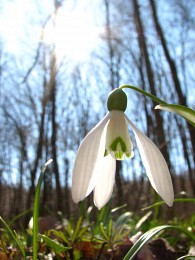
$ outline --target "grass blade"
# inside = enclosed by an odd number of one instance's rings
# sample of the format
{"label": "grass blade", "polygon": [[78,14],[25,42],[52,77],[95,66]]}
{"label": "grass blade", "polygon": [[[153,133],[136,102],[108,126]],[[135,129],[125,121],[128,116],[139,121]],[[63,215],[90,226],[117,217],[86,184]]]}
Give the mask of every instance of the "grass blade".
{"label": "grass blade", "polygon": [[[195,203],[195,198],[176,198],[175,200],[174,198],[174,203],[177,202],[186,202],[184,203],[188,202],[191,203]],[[158,202],[157,202],[144,208],[142,208],[142,211],[148,210],[155,207],[162,205],[165,205],[165,202],[164,201],[160,201]]]}
{"label": "grass blade", "polygon": [[7,231],[10,235],[14,241],[17,245],[24,259],[26,259],[26,257],[25,253],[24,248],[17,235],[17,234],[12,231],[9,226],[3,219],[4,218],[0,217],[0,221],[2,222],[5,227]]}
{"label": "grass blade", "polygon": [[152,229],[147,232],[140,237],[137,241],[131,248],[124,258],[124,260],[132,260],[133,258],[140,249],[154,236],[161,231],[164,231],[168,229],[173,229],[182,232],[188,236],[194,243],[195,241],[195,237],[192,233],[185,229],[181,227],[168,225],[162,225],[164,226],[159,226]]}
{"label": "grass blade", "polygon": [[53,249],[53,251],[57,254],[64,252],[65,252],[71,249],[71,247],[66,247],[61,244],[57,242],[56,242],[50,238],[45,235],[41,235],[41,236],[43,240],[47,245],[48,246]]}

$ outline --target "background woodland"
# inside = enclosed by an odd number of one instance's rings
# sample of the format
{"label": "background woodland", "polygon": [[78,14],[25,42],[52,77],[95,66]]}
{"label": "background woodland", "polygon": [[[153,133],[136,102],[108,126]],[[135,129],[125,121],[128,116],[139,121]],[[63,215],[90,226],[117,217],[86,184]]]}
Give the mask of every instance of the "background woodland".
{"label": "background woodland", "polygon": [[[195,75],[194,70],[195,46],[195,2],[191,0],[171,0],[167,1],[143,0],[99,0],[103,30],[99,38],[99,46],[91,52],[90,59],[73,65],[65,56],[59,63],[56,56],[55,43],[49,45],[43,42],[45,28],[50,22],[55,28],[55,18],[59,9],[63,5],[63,1],[52,1],[53,7],[52,13],[42,17],[42,33],[36,46],[29,44],[27,37],[24,41],[29,50],[19,59],[4,50],[4,41],[0,46],[0,201],[0,207],[1,215],[6,219],[10,219],[24,211],[32,208],[36,183],[42,166],[48,159],[52,158],[53,162],[48,168],[45,176],[41,200],[41,215],[55,215],[61,211],[67,218],[78,213],[78,205],[73,204],[70,191],[72,170],[77,149],[81,141],[87,133],[106,113],[106,102],[109,92],[120,85],[127,84],[135,85],[170,103],[180,104],[195,109]],[[161,150],[167,162],[171,172],[175,191],[175,197],[195,197],[195,131],[193,127],[187,124],[185,120],[171,113],[154,110],[156,103],[131,90],[125,90],[128,96],[128,107],[126,113],[131,120],[156,143]],[[134,159],[117,162],[116,183],[111,206],[127,204],[129,211],[137,211],[159,199],[154,193],[147,179],[135,142],[133,134],[129,128],[134,147]],[[90,196],[85,202],[86,207],[93,204]],[[180,205],[180,211],[184,214],[191,209],[185,209]],[[30,211],[25,217],[27,222],[32,214]],[[169,209],[167,214],[171,214],[174,209]]]}

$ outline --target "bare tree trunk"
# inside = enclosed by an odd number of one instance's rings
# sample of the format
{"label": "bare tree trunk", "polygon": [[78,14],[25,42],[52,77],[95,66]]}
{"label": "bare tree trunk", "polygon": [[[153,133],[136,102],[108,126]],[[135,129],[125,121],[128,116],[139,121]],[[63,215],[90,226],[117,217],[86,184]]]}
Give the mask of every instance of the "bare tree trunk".
{"label": "bare tree trunk", "polygon": [[[133,0],[134,12],[134,17],[137,31],[138,35],[138,39],[141,52],[144,58],[146,69],[147,76],[150,89],[151,93],[156,96],[156,91],[155,87],[154,76],[147,48],[145,35],[140,15],[139,8],[137,0]],[[166,144],[165,133],[163,127],[163,119],[159,111],[154,110],[155,122],[156,120],[157,133],[156,131],[157,137],[158,145],[163,145],[161,150],[169,167],[171,167],[171,164],[169,156],[168,149]],[[152,103],[154,107],[156,105],[153,100]]]}
{"label": "bare tree trunk", "polygon": [[[187,143],[186,136],[184,131],[182,131],[183,127],[180,121],[181,120],[176,119],[176,123],[177,123],[181,138],[183,148],[184,156],[184,157],[186,161],[186,163],[188,167],[188,174],[190,182],[191,188],[192,188],[193,196],[195,196],[195,180],[194,173],[195,173],[191,166],[190,160],[187,147]],[[181,181],[184,181],[184,177],[183,180]]]}
{"label": "bare tree trunk", "polygon": [[[51,200],[53,193],[52,179],[53,171],[52,167],[48,167],[50,168],[47,168],[47,172],[48,173],[44,174],[43,183],[43,192],[41,204],[40,209],[40,214],[41,216],[48,215],[48,208],[49,210],[53,208],[53,200]],[[50,123],[51,119],[50,113],[47,113],[45,119],[45,124],[44,146],[44,153],[42,157],[43,157],[43,162],[46,162],[50,157],[51,159],[51,147],[50,136],[48,135],[50,127]],[[50,112],[49,108],[48,111]]]}
{"label": "bare tree trunk", "polygon": [[[179,103],[182,105],[187,106],[187,103],[186,96],[183,94],[181,85],[177,71],[176,65],[174,61],[171,57],[170,52],[169,52],[165,37],[159,21],[154,0],[149,0],[150,2],[150,6],[152,11],[155,28],[161,42],[161,44],[168,62],[172,77],[175,89],[178,96]],[[195,162],[195,131],[193,127],[189,124],[187,123],[192,143],[193,151],[193,156]]]}
{"label": "bare tree trunk", "polygon": [[112,91],[116,86],[115,87],[114,77],[114,48],[112,42],[112,35],[110,23],[110,9],[109,2],[108,0],[104,0],[105,5],[106,9],[106,22],[107,36],[107,40],[109,56],[109,64],[110,80],[110,84]]}
{"label": "bare tree trunk", "polygon": [[[57,87],[56,77],[57,75],[57,63],[56,59],[55,46],[53,46],[53,48],[51,52],[51,62],[50,79],[49,83],[50,89],[50,94],[51,108],[52,127],[51,146],[52,148],[53,166],[55,176],[56,186],[57,203],[56,201],[57,209],[58,211],[62,211],[62,191],[60,181],[60,176],[58,164],[57,153],[57,133],[58,127],[56,121],[56,107]],[[54,24],[54,28],[55,26],[55,20],[58,10],[60,6],[60,2],[54,0],[55,9]]]}
{"label": "bare tree trunk", "polygon": [[65,167],[66,165],[65,172],[65,194],[64,198],[65,206],[66,217],[69,218],[70,216],[70,202],[69,189],[68,176],[69,162],[69,161],[66,157],[65,162]]}
{"label": "bare tree trunk", "polygon": [[49,85],[50,83],[50,92],[51,108],[52,128],[51,144],[52,150],[53,165],[55,177],[56,184],[57,206],[57,210],[62,211],[62,191],[60,181],[60,177],[58,164],[57,157],[57,133],[58,127],[56,121],[56,97],[57,93],[56,78],[57,73],[56,62],[55,50],[53,50],[51,54],[51,65],[50,80]]}
{"label": "bare tree trunk", "polygon": [[[24,191],[23,183],[24,167],[24,163],[27,162],[28,164],[27,151],[26,140],[26,136],[25,129],[21,128],[21,130],[19,127],[19,133],[18,133],[20,138],[21,146],[20,150],[21,156],[19,162],[20,176],[19,187],[17,192],[18,194],[16,200],[16,210],[15,215],[17,215],[23,211],[24,209],[24,194],[23,189]],[[16,223],[18,226],[20,222],[21,224],[21,220],[19,219],[20,220],[16,220]]]}
{"label": "bare tree trunk", "polygon": [[[26,204],[26,209],[30,209],[32,207],[32,203],[35,193],[35,180],[38,167],[39,160],[40,160],[42,156],[43,144],[44,128],[45,110],[45,103],[43,100],[42,106],[41,121],[39,127],[39,135],[37,147],[36,152],[36,157],[34,163],[34,165],[30,172],[31,183],[27,197]],[[31,213],[27,214],[25,220],[25,224],[27,224],[29,222],[31,214],[29,214]]]}
{"label": "bare tree trunk", "polygon": [[[116,50],[114,44],[113,46],[112,38],[112,34],[110,24],[110,9],[109,2],[108,0],[104,0],[106,11],[106,17],[107,37],[107,42],[108,46],[109,58],[110,63],[109,64],[110,80],[110,84],[111,90],[119,86],[119,79],[120,81],[119,73],[118,69],[115,69],[116,64],[115,63],[114,59],[116,58],[115,55]],[[122,204],[123,199],[124,195],[123,191],[122,170],[122,166],[121,161],[116,160],[116,178],[117,198],[117,202],[119,205]]]}

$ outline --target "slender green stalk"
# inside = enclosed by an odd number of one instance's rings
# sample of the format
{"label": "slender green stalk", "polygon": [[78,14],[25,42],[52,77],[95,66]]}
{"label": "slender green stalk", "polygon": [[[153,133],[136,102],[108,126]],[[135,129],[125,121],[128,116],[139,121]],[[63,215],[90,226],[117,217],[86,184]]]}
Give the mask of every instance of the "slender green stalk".
{"label": "slender green stalk", "polygon": [[159,109],[164,110],[171,112],[172,112],[181,116],[186,120],[194,127],[195,127],[195,110],[189,108],[185,106],[172,104],[169,104],[153,95],[141,89],[131,85],[126,84],[119,87],[119,89],[122,89],[127,88],[132,89],[150,98],[156,102],[160,104],[156,106],[155,105],[155,109]]}
{"label": "slender green stalk", "polygon": [[[195,198],[176,198],[175,200],[174,198],[174,203],[177,202],[184,202],[195,203]],[[157,202],[151,205],[144,208],[142,208],[142,211],[148,210],[152,208],[157,207],[161,205],[164,205],[165,203],[164,201],[160,201],[158,202]]]}
{"label": "slender green stalk", "polygon": [[149,93],[141,89],[131,85],[126,84],[121,86],[118,88],[121,89],[127,88],[132,89],[150,98],[156,102],[160,104],[162,104],[166,105],[167,103],[164,101]]}
{"label": "slender green stalk", "polygon": [[51,160],[47,161],[43,167],[41,171],[41,173],[39,177],[35,192],[34,206],[33,215],[33,260],[37,260],[38,250],[38,223],[39,211],[39,207],[40,195],[41,185],[43,181],[44,174],[48,165],[52,162],[52,158]]}
{"label": "slender green stalk", "polygon": [[10,226],[18,219],[32,211],[32,208],[29,209],[24,211],[16,216],[9,222],[9,226]]}

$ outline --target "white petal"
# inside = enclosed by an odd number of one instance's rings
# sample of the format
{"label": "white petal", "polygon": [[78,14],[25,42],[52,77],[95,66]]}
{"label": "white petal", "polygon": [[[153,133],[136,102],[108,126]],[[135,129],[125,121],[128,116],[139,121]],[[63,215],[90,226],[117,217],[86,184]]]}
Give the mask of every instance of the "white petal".
{"label": "white petal", "polygon": [[76,203],[82,200],[94,189],[96,178],[97,177],[93,174],[95,165],[99,157],[103,157],[105,150],[106,128],[108,122],[111,115],[108,113],[86,136],[82,142],[79,147],[74,165],[73,171],[72,186],[72,197],[74,202]]}
{"label": "white petal", "polygon": [[154,143],[138,129],[137,129],[131,121],[126,117],[132,128],[134,132],[141,157],[146,170],[146,172],[151,183],[151,184],[156,191],[166,203],[167,205],[172,206],[174,198],[174,194],[173,189],[172,182],[169,170],[167,166],[167,164],[163,156],[160,151]]}
{"label": "white petal", "polygon": [[106,149],[114,158],[119,160],[123,160],[124,154],[130,159],[133,155],[133,147],[128,130],[127,123],[126,121],[124,112],[120,111],[116,111],[114,110],[110,112],[111,116],[107,129],[106,142]]}
{"label": "white petal", "polygon": [[98,177],[97,183],[95,187],[94,194],[94,203],[98,209],[101,209],[109,200],[112,194],[115,181],[115,180],[116,160],[112,158],[111,154],[106,156],[102,158],[102,159],[97,166],[95,170],[97,171]]}

